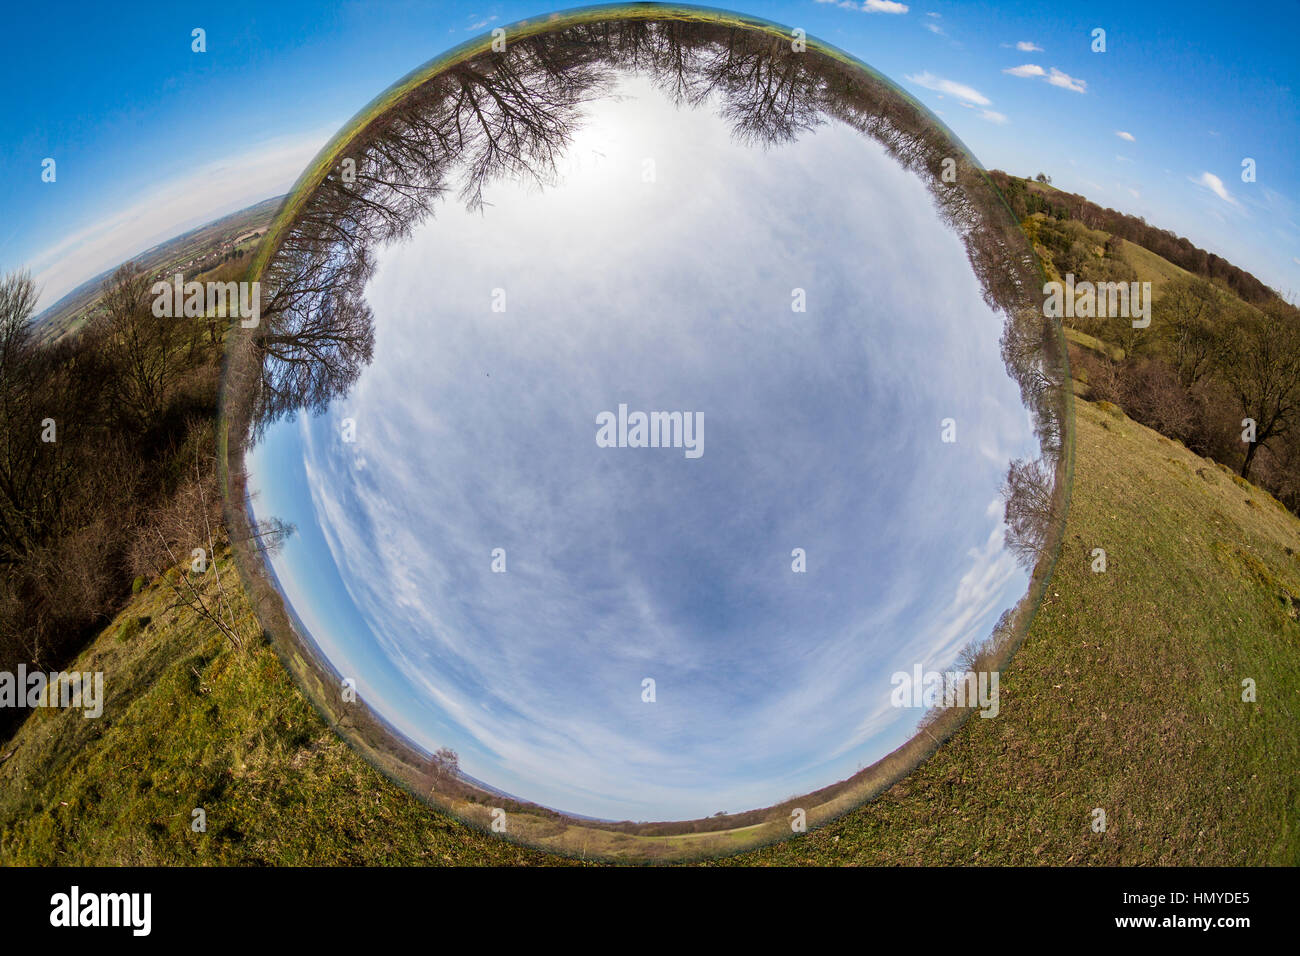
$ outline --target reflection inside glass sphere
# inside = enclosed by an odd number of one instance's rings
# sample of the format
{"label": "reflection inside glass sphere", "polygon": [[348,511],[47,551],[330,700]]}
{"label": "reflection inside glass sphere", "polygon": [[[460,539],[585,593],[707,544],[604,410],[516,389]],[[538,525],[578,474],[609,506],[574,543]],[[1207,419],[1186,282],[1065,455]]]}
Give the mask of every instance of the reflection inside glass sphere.
{"label": "reflection inside glass sphere", "polygon": [[[275,550],[250,556],[245,571],[267,585],[258,608],[268,629],[297,646],[318,703],[379,765],[435,801],[470,818],[492,806],[555,808],[512,833],[561,845],[565,820],[698,821],[722,812],[725,824],[653,831],[656,835],[767,825],[788,834],[792,806],[838,812],[920,758],[907,749],[922,723],[937,735],[959,713],[996,711],[997,668],[1023,632],[1061,519],[1065,403],[1056,334],[1034,302],[1037,263],[978,166],[924,110],[872,72],[812,45],[801,52],[769,28],[701,16],[694,19],[606,18],[554,24],[413,76],[336,145],[323,175],[299,188],[263,271],[263,320],[232,353],[227,400],[234,435],[232,479],[250,533],[274,520],[295,528]],[[927,675],[971,672],[965,707],[945,707],[944,692],[965,683]],[[627,839],[653,832],[629,826],[603,831]]]}

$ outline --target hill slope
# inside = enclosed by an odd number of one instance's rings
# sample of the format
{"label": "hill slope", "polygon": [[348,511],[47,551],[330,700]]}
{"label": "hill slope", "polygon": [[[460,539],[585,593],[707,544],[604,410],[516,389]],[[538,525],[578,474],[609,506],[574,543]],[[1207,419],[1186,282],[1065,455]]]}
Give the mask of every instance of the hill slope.
{"label": "hill slope", "polygon": [[[1110,408],[1079,401],[1077,407],[1077,465],[1066,547],[1047,600],[1003,679],[999,718],[970,720],[932,759],[880,798],[812,834],[727,860],[735,864],[853,863],[1296,864],[1300,854],[1300,522],[1263,493]],[[0,862],[27,864],[377,864],[564,863],[463,826],[397,788],[338,740],[308,706],[266,644],[234,652],[206,625],[168,609],[167,587],[155,581],[81,657],[76,667],[107,672],[107,703],[101,720],[84,720],[77,711],[38,711],[1,750]],[[1257,682],[1258,702],[1241,701],[1243,678]],[[1106,833],[1091,832],[1094,807],[1107,811]],[[1093,548],[1106,549],[1107,571],[1092,573]],[[190,830],[195,807],[207,812],[207,832]]]}
{"label": "hill slope", "polygon": [[1152,283],[1153,292],[1157,297],[1166,283],[1172,279],[1190,276],[1188,272],[1158,255],[1125,239],[1119,239],[1120,256],[1133,267],[1137,275],[1138,281],[1148,281]]}

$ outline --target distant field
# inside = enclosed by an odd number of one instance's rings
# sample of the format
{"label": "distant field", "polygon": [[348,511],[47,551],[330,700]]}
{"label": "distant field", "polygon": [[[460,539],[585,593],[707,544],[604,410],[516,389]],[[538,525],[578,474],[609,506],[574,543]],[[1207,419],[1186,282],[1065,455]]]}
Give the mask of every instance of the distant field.
{"label": "distant field", "polygon": [[[142,252],[132,260],[145,272],[166,274],[193,271],[196,264],[224,248],[240,249],[246,252],[257,245],[257,240],[247,239],[238,243],[233,241],[255,231],[266,232],[284,197],[275,197],[207,224]],[[54,341],[81,328],[96,305],[104,281],[115,270],[111,269],[77,287],[34,318],[33,322],[43,340]]]}
{"label": "distant field", "polygon": [[[1066,547],[1043,609],[1003,679],[999,718],[970,720],[935,756],[877,800],[804,837],[727,859],[730,864],[1297,864],[1300,853],[1300,522],[1261,492],[1114,410],[1078,401],[1076,477]],[[100,721],[63,711],[37,712],[0,751],[0,861],[27,864],[535,864],[567,862],[465,827],[394,786],[340,741],[305,702],[268,646],[232,652],[212,630],[167,609],[167,589],[156,582],[147,587],[81,658],[76,668],[108,672],[108,704]],[[1259,687],[1256,704],[1240,700],[1244,677]],[[207,812],[206,833],[189,828],[195,806]],[[1094,807],[1107,813],[1106,833],[1090,831]],[[1106,549],[1107,571],[1090,571],[1095,547]]]}

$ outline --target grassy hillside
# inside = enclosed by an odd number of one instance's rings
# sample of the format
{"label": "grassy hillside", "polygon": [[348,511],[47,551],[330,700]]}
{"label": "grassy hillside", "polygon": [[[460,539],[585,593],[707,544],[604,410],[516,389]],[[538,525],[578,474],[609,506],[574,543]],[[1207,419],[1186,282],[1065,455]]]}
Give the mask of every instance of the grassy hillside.
{"label": "grassy hillside", "polygon": [[1120,248],[1119,255],[1132,266],[1137,274],[1138,281],[1151,282],[1153,294],[1158,296],[1165,284],[1172,279],[1192,275],[1185,270],[1154,253],[1125,239],[1117,239]]}
{"label": "grassy hillside", "polygon": [[[1153,298],[1158,297],[1165,284],[1173,279],[1190,276],[1186,271],[1138,245],[1123,239],[1116,239],[1118,258],[1133,269],[1137,282],[1151,282]],[[1125,357],[1125,351],[1118,346],[1107,342],[1067,325],[1063,328],[1067,340],[1076,345],[1093,351],[1118,361]],[[1042,257],[1048,252],[1040,246],[1036,249]],[[1102,238],[1107,234],[1097,233]]]}
{"label": "grassy hillside", "polygon": [[[1108,407],[1077,402],[1077,471],[1066,548],[1047,600],[1003,680],[999,718],[970,720],[930,761],[879,799],[806,836],[727,860],[737,864],[1056,863],[1121,864],[1296,864],[1300,849],[1300,522],[1267,495]],[[170,591],[155,581],[81,657],[77,669],[106,671],[107,705],[99,721],[72,711],[38,711],[0,751],[0,861],[7,863],[536,864],[565,862],[464,827],[395,787],[337,739],[305,702],[268,645],[233,652],[212,629],[168,607]],[[1242,678],[1257,682],[1258,702],[1241,702]],[[206,833],[189,828],[194,807],[207,811]],[[1106,833],[1090,831],[1094,807],[1107,812]],[[1097,547],[1106,549],[1107,571],[1089,570]]]}
{"label": "grassy hillside", "polygon": [[1067,341],[1082,348],[1088,349],[1115,360],[1122,360],[1125,354],[1122,348],[1108,343],[1094,336],[1089,335],[1077,329],[1066,326],[1064,332]]}
{"label": "grassy hillside", "polygon": [[1257,278],[1214,254],[1197,247],[1187,239],[1133,216],[1096,204],[1083,196],[994,169],[989,171],[988,176],[1002,192],[1015,216],[1021,220],[1037,215],[1058,220],[1065,219],[1077,222],[1086,228],[1100,231],[1143,248],[1172,264],[1204,278],[1220,283],[1250,305],[1262,306],[1276,295]]}

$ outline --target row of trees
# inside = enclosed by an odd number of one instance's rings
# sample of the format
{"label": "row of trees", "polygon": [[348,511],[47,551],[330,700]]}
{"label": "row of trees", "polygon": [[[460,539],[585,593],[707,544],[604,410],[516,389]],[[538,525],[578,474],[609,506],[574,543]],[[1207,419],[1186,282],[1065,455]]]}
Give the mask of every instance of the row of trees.
{"label": "row of trees", "polygon": [[1168,281],[1153,306],[1151,327],[1133,330],[1130,319],[1100,319],[1094,332],[1126,349],[1121,361],[1086,353],[1079,354],[1095,398],[1116,402],[1136,419],[1187,445],[1193,451],[1221,462],[1270,491],[1292,509],[1300,513],[1300,310],[1274,297],[1255,308],[1244,303],[1219,284],[1193,276]]}
{"label": "row of trees", "polygon": [[[160,318],[152,314],[149,277],[127,263],[105,285],[99,306],[82,329],[51,344],[39,342],[30,323],[38,293],[27,273],[12,273],[0,280],[0,669],[64,667],[119,609],[137,576],[151,577],[185,559],[187,568],[193,548],[211,549],[220,527],[213,463],[214,431],[223,322],[211,326],[204,319]],[[24,716],[21,709],[0,711],[0,737],[8,734]]]}
{"label": "row of trees", "polygon": [[1024,222],[1023,227],[1038,249],[1045,253],[1056,278],[1061,279],[1068,274],[1074,274],[1076,281],[1101,282],[1130,282],[1138,279],[1136,270],[1120,253],[1119,240],[1101,231],[1090,229],[1077,221],[1030,218]]}
{"label": "row of trees", "polygon": [[1091,229],[1102,230],[1113,236],[1131,241],[1200,277],[1220,282],[1243,300],[1252,304],[1264,304],[1274,297],[1274,292],[1252,275],[1170,231],[1150,225],[1143,219],[1100,206],[1079,195],[1055,190],[1047,192],[1030,187],[1029,181],[998,170],[991,170],[989,176],[1002,192],[1015,216],[1022,221],[1038,212],[1058,220],[1072,219]]}

